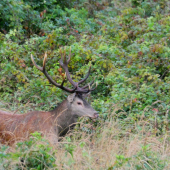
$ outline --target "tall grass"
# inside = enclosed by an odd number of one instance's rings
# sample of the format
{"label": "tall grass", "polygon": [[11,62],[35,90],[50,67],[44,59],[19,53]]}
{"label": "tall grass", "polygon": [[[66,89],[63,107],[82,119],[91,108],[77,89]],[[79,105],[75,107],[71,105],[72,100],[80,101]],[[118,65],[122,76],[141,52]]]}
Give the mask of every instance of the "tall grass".
{"label": "tall grass", "polygon": [[[65,137],[61,138],[57,146],[51,146],[46,139],[44,139],[39,135],[35,134],[26,142],[22,142],[2,152],[8,156],[0,157],[1,167],[5,166],[8,169],[43,169],[56,169],[67,170],[74,169],[72,170],[85,169],[100,170],[106,169],[110,170],[114,169],[125,170],[137,169],[155,170],[170,169],[170,133],[167,129],[159,133],[155,127],[153,122],[150,122],[142,117],[137,121],[133,121],[128,117],[122,120],[116,117],[116,110],[110,113],[108,119],[105,121],[99,118],[97,126],[94,126],[93,122],[87,123],[87,120],[83,118],[74,130],[66,135]],[[38,160],[33,164],[31,164],[34,159]],[[42,168],[37,166],[42,163]]]}

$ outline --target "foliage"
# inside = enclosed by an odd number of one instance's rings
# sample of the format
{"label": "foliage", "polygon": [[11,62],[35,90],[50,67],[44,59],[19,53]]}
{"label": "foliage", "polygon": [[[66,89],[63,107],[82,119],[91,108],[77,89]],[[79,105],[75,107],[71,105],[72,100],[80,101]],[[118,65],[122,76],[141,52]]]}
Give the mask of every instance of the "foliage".
{"label": "foliage", "polygon": [[0,3],[0,15],[1,13],[0,22],[0,31],[6,34],[10,31],[12,35],[13,33],[13,39],[16,39],[20,41],[19,43],[23,43],[28,36],[29,38],[35,34],[37,34],[40,36],[44,36],[45,32],[44,31],[44,24],[46,24],[46,22],[53,22],[55,18],[56,17],[60,15],[60,11],[61,11],[60,7],[56,5],[60,5],[62,8],[66,7],[70,7],[74,4],[75,0],[64,1],[54,0],[46,0],[48,1],[40,0],[31,0],[33,1],[25,0],[13,0],[15,1],[7,0],[2,0]]}
{"label": "foliage", "polygon": [[[19,170],[19,169],[23,169],[24,167],[28,167],[28,169],[32,169],[33,168],[38,170],[56,167],[55,162],[54,154],[56,154],[52,151],[52,147],[42,138],[40,133],[35,132],[35,133],[32,134],[32,139],[31,137],[28,141],[22,142],[17,143],[15,150],[15,152],[12,152],[8,154],[8,163],[2,166],[7,166],[4,168],[11,169],[14,167]],[[5,156],[1,155],[2,158]]]}
{"label": "foliage", "polygon": [[[169,121],[170,99],[170,33],[169,0],[144,0],[139,1],[135,0],[107,1],[64,1],[52,0],[44,1],[12,0],[2,0],[0,6],[0,108],[12,110],[18,110],[22,113],[35,109],[44,110],[48,110],[53,108],[68,95],[50,84],[41,72],[34,68],[29,55],[32,53],[38,65],[42,65],[43,56],[46,51],[48,55],[47,64],[47,69],[52,78],[61,84],[61,77],[58,71],[60,55],[59,49],[65,46],[67,54],[71,46],[72,52],[72,57],[69,66],[69,70],[74,80],[80,80],[86,73],[90,65],[92,65],[91,75],[88,81],[95,80],[98,84],[97,88],[91,95],[88,101],[93,101],[92,105],[100,114],[100,119],[93,123],[90,121],[84,121],[84,127],[78,126],[75,131],[87,134],[91,143],[84,142],[81,134],[76,134],[75,140],[73,136],[62,139],[67,141],[62,146],[61,153],[67,157],[63,161],[63,167],[72,166],[76,165],[76,153],[81,152],[86,162],[78,162],[81,164],[89,168],[87,159],[93,168],[93,162],[97,156],[85,151],[88,147],[92,147],[94,140],[100,143],[103,150],[107,151],[103,145],[104,140],[112,140],[116,138],[116,142],[126,140],[130,147],[131,140],[135,140],[135,135],[139,135],[138,138],[147,141],[147,135],[154,136],[156,141],[163,143],[162,139],[167,135],[170,127]],[[123,168],[132,165],[137,169],[162,169],[169,166],[165,159],[159,157],[157,152],[149,144],[141,143],[141,145],[135,153],[128,156],[121,149],[114,153],[110,152],[114,157],[113,161],[109,162],[103,169]],[[34,153],[35,157],[41,155],[35,140],[31,139],[27,143],[23,143],[16,148],[16,153],[23,153],[17,149],[28,149],[29,156]],[[2,164],[9,156],[5,149],[1,148],[0,157]],[[39,147],[46,156],[48,164],[48,153],[53,151],[49,149],[47,152],[43,146]],[[118,122],[117,128],[108,126],[108,122]],[[114,129],[118,131],[112,139],[108,137],[113,133]],[[29,164],[30,167],[37,167],[38,162],[34,162],[34,165]],[[35,146],[36,152],[32,152],[31,148]],[[102,125],[106,126],[104,135]],[[129,137],[129,133],[133,133],[134,137]],[[31,156],[27,161],[32,163]],[[71,86],[67,81],[64,85]],[[49,167],[55,162],[51,161]],[[25,160],[27,155],[22,155]],[[88,123],[94,127],[88,127]],[[170,146],[166,138],[167,146]],[[94,131],[96,135],[93,139]],[[99,145],[95,144],[96,149]]]}

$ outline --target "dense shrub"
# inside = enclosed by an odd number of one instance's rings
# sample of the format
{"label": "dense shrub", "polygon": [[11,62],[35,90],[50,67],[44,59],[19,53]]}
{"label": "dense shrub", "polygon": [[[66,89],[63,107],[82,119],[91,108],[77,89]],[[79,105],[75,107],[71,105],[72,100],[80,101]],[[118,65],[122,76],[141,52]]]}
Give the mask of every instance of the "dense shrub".
{"label": "dense shrub", "polygon": [[[92,105],[100,114],[100,119],[96,122],[84,121],[86,126],[86,123],[93,124],[93,128],[89,127],[82,128],[77,126],[77,129],[83,133],[89,133],[88,139],[93,143],[88,145],[80,142],[84,138],[77,134],[77,138],[74,145],[70,144],[74,137],[69,137],[69,145],[63,145],[65,152],[71,155],[63,166],[70,164],[75,165],[74,158],[74,151],[78,142],[82,148],[82,154],[84,158],[88,155],[83,148],[88,146],[92,147],[94,141],[104,144],[104,140],[123,140],[127,139],[129,145],[135,139],[129,134],[140,135],[137,137],[143,141],[147,141],[148,137],[155,136],[155,140],[161,143],[163,139],[156,139],[160,135],[165,135],[165,141],[167,141],[166,135],[169,129],[170,89],[170,35],[169,1],[165,0],[157,1],[152,0],[144,1],[103,1],[64,1],[26,1],[11,1],[9,0],[0,2],[0,90],[0,107],[12,110],[18,110],[22,112],[32,109],[48,110],[54,107],[66,97],[66,93],[61,90],[54,87],[49,83],[41,72],[34,68],[29,55],[32,53],[38,65],[42,66],[42,62],[44,54],[47,50],[48,57],[47,62],[47,70],[54,80],[61,84],[60,74],[58,73],[60,56],[59,49],[64,50],[63,46],[65,46],[67,54],[71,46],[72,52],[72,57],[69,66],[69,70],[75,80],[79,80],[84,76],[87,71],[89,66],[92,65],[92,69],[89,81],[95,80],[98,84],[98,88],[92,93],[89,100],[93,101]],[[113,162],[106,167],[111,169],[120,168],[127,165],[141,158],[145,161],[140,161],[139,165],[133,165],[138,169],[151,167],[160,169],[166,167],[166,163],[160,160],[158,155],[152,156],[153,149],[144,142],[136,154],[130,157],[126,156],[124,151],[116,156]],[[112,123],[115,122],[119,124],[114,127],[108,127],[108,122]],[[109,139],[109,133],[113,134],[115,128],[118,132]],[[3,152],[3,160],[9,156]],[[106,126],[104,134],[101,124]],[[90,163],[97,161],[89,158]],[[93,7],[93,15],[89,12]],[[96,132],[95,139],[91,136]],[[67,81],[66,86],[71,86]]]}

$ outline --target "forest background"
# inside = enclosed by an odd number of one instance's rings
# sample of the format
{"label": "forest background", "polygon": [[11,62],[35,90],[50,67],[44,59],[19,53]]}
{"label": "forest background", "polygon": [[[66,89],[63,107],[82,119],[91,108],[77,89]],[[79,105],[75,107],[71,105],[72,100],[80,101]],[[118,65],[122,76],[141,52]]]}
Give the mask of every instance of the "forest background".
{"label": "forest background", "polygon": [[67,54],[71,46],[72,52],[72,56],[69,68],[74,80],[80,80],[87,71],[91,63],[92,69],[89,81],[95,79],[98,85],[97,89],[92,93],[88,100],[91,104],[99,113],[99,119],[94,122],[83,117],[72,133],[70,133],[59,142],[59,146],[54,149],[46,140],[41,137],[39,133],[34,133],[32,137],[28,141],[16,143],[16,147],[11,148],[4,145],[0,145],[0,169],[65,169],[106,169],[111,170],[118,169],[155,170],[170,169],[170,124],[169,120],[170,100],[170,4],[169,0],[101,0],[103,1],[89,0],[1,0],[0,5],[0,109],[12,111],[16,113],[25,113],[31,110],[51,110],[59,103],[66,98],[68,94],[50,84],[43,74],[34,67],[31,61],[30,55],[33,54],[38,65],[42,65],[44,54],[46,51],[48,55],[47,68],[51,76],[59,83],[61,82],[58,62],[61,57],[58,49],[65,47]]}

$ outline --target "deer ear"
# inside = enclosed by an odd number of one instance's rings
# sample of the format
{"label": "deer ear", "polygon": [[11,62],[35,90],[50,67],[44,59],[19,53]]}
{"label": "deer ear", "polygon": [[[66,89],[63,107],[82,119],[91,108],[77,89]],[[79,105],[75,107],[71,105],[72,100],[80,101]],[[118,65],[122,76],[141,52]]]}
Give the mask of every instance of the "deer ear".
{"label": "deer ear", "polygon": [[75,97],[76,93],[74,93],[70,95],[67,97],[67,100],[71,103],[72,103]]}

